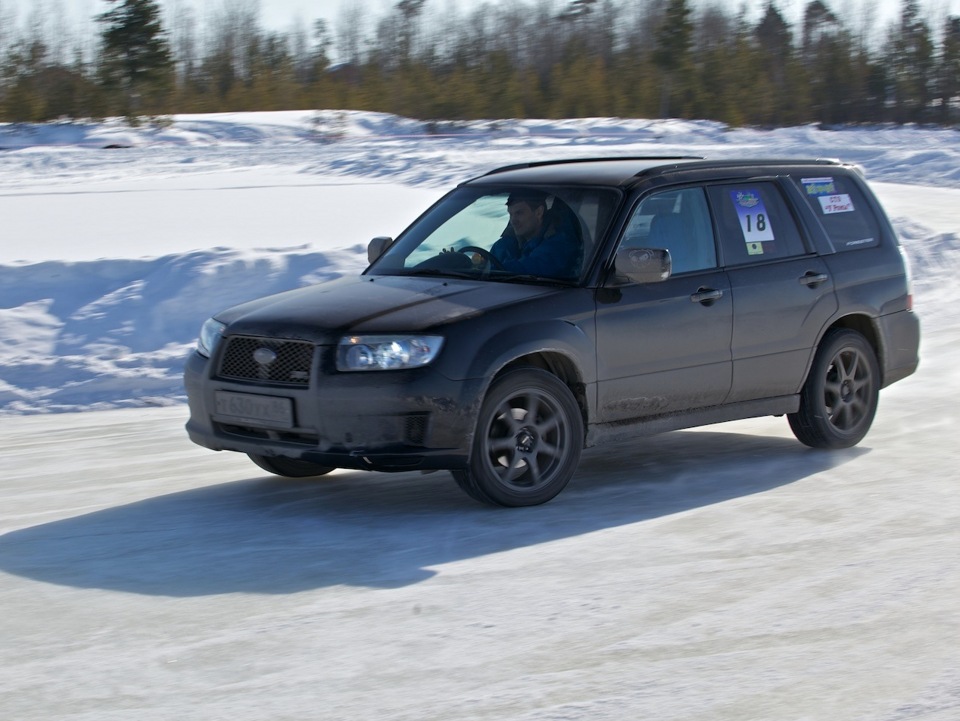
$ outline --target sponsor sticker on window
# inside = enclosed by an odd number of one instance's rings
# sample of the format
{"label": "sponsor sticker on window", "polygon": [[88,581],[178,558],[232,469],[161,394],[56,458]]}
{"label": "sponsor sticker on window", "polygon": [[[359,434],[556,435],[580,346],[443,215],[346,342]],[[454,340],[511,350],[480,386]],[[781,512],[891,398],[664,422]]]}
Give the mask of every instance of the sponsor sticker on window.
{"label": "sponsor sticker on window", "polygon": [[804,178],[800,180],[803,186],[807,195],[814,196],[832,195],[837,193],[835,181],[832,177],[821,177],[817,178]]}
{"label": "sponsor sticker on window", "polygon": [[756,189],[741,189],[730,191],[732,200],[737,211],[740,225],[749,255],[760,255],[764,254],[763,242],[776,240],[774,230],[760,194]]}
{"label": "sponsor sticker on window", "polygon": [[822,177],[820,178],[802,178],[801,182],[808,196],[816,197],[824,215],[849,212],[856,210],[849,194],[837,192],[836,183],[832,177]]}
{"label": "sponsor sticker on window", "polygon": [[850,212],[854,211],[853,203],[849,195],[845,194],[838,194],[827,196],[819,196],[818,199],[824,214],[829,214]]}

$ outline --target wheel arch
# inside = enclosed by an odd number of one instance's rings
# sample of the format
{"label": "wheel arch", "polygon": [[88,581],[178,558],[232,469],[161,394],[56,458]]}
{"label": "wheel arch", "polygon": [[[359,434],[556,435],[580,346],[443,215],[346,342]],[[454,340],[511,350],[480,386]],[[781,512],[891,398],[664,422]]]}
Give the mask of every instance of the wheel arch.
{"label": "wheel arch", "polygon": [[596,353],[594,341],[578,324],[561,319],[557,319],[546,323],[526,323],[509,327],[478,342],[467,373],[468,377],[485,378],[481,396],[485,396],[493,382],[507,372],[524,367],[538,368],[552,374],[569,388],[580,410],[586,428],[591,408],[595,406],[596,378]]}
{"label": "wheel arch", "polygon": [[859,313],[846,315],[833,321],[824,331],[818,343],[818,347],[830,331],[837,329],[849,329],[857,332],[865,338],[872,348],[877,358],[880,370],[880,381],[883,386],[884,374],[884,352],[880,334],[874,319],[865,314]]}
{"label": "wheel arch", "polygon": [[521,368],[535,368],[546,371],[556,377],[569,388],[579,407],[585,430],[588,424],[589,414],[586,388],[581,371],[571,357],[563,353],[555,351],[537,351],[520,356],[509,362],[497,371],[491,379],[491,383],[502,375]]}
{"label": "wheel arch", "polygon": [[874,318],[864,313],[854,312],[834,319],[822,329],[815,345],[811,348],[804,374],[798,387],[798,392],[806,382],[812,370],[818,352],[825,340],[832,331],[842,329],[848,329],[857,332],[864,337],[874,351],[880,367],[880,377],[882,386],[884,377],[883,352],[881,337]]}

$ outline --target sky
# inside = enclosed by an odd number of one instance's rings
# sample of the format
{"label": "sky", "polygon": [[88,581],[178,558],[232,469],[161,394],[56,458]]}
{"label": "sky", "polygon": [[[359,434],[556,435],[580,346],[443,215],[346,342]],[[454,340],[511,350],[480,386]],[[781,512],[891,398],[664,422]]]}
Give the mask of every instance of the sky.
{"label": "sky", "polygon": [[[361,3],[374,18],[380,16],[396,4],[395,0],[259,0],[260,14],[264,26],[278,31],[287,30],[298,18],[309,24],[313,19],[322,18],[335,25],[343,7]],[[33,8],[46,8],[55,10],[57,14],[74,23],[83,23],[109,6],[106,0],[0,0],[0,11],[14,8],[21,24]],[[827,4],[842,15],[851,8],[877,6],[881,22],[886,22],[897,16],[902,0],[855,0],[851,2],[827,0]],[[921,0],[921,7],[934,17],[960,14],[960,0]],[[776,4],[790,22],[796,22],[808,0],[777,0]],[[466,0],[428,0],[426,8],[439,13],[453,6],[464,9],[472,5]],[[218,3],[228,3],[237,0],[161,0],[161,4],[168,5],[178,2],[193,6],[199,13],[203,7],[217,7]],[[757,17],[767,0],[745,0],[744,4],[752,16]],[[257,0],[240,0],[245,3]],[[705,3],[712,0],[700,0]]]}

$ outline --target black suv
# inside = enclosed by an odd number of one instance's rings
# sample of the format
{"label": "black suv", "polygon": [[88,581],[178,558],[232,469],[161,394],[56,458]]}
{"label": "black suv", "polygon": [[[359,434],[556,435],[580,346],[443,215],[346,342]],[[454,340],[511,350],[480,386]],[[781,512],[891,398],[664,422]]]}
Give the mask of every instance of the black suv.
{"label": "black suv", "polygon": [[785,414],[797,439],[814,448],[853,446],[865,436],[876,413],[879,389],[911,374],[918,365],[919,330],[902,253],[891,225],[856,167],[822,160],[707,161],[699,158],[621,158],[532,163],[501,168],[462,184],[438,201],[396,239],[376,238],[367,249],[371,264],[362,275],[289,291],[233,307],[206,322],[186,369],[190,439],[206,448],[244,452],[263,469],[284,476],[316,476],[337,468],[380,470],[449,469],[463,490],[479,501],[515,507],[544,503],[561,491],[577,469],[582,449],[605,441],[756,416]]}

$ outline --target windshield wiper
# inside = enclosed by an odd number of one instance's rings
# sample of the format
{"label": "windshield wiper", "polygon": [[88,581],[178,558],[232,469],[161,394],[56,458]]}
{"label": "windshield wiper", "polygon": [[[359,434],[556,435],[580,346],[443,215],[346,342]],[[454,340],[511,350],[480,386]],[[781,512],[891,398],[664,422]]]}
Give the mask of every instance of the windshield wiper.
{"label": "windshield wiper", "polygon": [[427,268],[413,268],[409,269],[405,269],[395,273],[393,275],[406,276],[427,276],[450,277],[469,279],[477,279],[479,274],[475,271],[463,271],[451,269]]}
{"label": "windshield wiper", "polygon": [[562,285],[567,286],[575,283],[576,279],[564,279],[553,277],[533,274],[513,273],[505,271],[494,271],[489,279],[502,282],[533,283]]}

